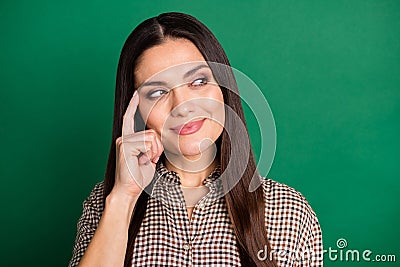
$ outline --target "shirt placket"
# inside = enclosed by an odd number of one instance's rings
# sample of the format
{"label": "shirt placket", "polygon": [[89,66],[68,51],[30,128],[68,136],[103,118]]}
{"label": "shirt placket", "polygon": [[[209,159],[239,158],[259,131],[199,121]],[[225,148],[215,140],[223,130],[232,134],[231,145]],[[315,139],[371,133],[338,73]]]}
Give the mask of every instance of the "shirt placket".
{"label": "shirt placket", "polygon": [[180,248],[182,253],[181,256],[185,266],[193,266],[193,253],[202,248],[196,246],[196,236],[201,232],[202,220],[204,220],[205,208],[210,205],[212,201],[215,197],[216,183],[211,180],[207,180],[206,186],[210,187],[210,192],[196,204],[192,212],[192,218],[189,219],[185,201],[180,185],[179,177],[173,172],[168,172],[161,180],[159,186],[163,184],[165,190],[158,191],[163,197],[163,199],[169,202],[169,208],[173,211],[175,222],[174,222],[178,227],[178,235],[180,238]]}
{"label": "shirt placket", "polygon": [[212,185],[210,188],[210,192],[202,199],[196,204],[192,212],[192,216],[189,220],[185,202],[182,191],[179,185],[173,185],[174,195],[179,196],[179,205],[176,205],[175,200],[175,210],[180,224],[184,226],[182,244],[183,256],[185,260],[186,266],[193,266],[193,252],[197,249],[201,249],[196,247],[196,238],[198,234],[201,229],[201,224],[204,217],[205,209],[208,205],[210,201],[210,196],[213,196],[215,188]]}
{"label": "shirt placket", "polygon": [[192,232],[191,223],[189,220],[184,199],[183,194],[180,188],[180,185],[175,184],[170,186],[170,191],[174,196],[170,203],[171,206],[174,211],[175,223],[176,223],[182,226],[181,233],[182,233],[180,242],[180,246],[182,253],[182,257],[184,260],[186,266],[193,266],[192,257]]}

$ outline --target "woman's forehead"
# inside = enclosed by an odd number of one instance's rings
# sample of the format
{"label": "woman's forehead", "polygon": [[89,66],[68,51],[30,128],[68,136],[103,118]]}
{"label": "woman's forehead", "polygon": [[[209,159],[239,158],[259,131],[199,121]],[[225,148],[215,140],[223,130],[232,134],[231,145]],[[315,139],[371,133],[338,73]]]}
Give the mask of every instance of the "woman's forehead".
{"label": "woman's forehead", "polygon": [[161,44],[145,50],[138,60],[134,71],[136,87],[138,86],[147,80],[157,75],[178,74],[182,73],[200,62],[205,62],[205,60],[198,48],[190,41],[186,39],[181,38],[179,39],[167,39]]}

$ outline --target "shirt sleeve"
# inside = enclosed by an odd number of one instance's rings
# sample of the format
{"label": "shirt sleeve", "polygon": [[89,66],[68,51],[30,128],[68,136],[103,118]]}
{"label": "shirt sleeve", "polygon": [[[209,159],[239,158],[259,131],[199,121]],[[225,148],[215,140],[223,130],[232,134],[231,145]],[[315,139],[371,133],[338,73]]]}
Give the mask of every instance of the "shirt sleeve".
{"label": "shirt sleeve", "polygon": [[82,214],[78,221],[77,226],[77,232],[75,242],[73,249],[73,254],[68,266],[73,267],[78,265],[88,246],[96,230],[100,220],[103,210],[103,184],[102,182],[95,185],[89,196],[84,200],[83,205],[83,209]]}
{"label": "shirt sleeve", "polygon": [[273,180],[266,178],[263,182],[265,196],[266,210],[266,227],[272,249],[272,254],[277,260],[279,267],[323,267],[323,255],[322,232],[317,216],[305,197],[299,192],[291,187]]}

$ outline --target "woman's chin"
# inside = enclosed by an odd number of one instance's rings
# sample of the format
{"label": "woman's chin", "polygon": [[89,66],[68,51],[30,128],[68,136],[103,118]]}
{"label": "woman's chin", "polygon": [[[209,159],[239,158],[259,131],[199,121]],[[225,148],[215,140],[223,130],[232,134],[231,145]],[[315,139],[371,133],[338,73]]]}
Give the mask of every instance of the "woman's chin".
{"label": "woman's chin", "polygon": [[216,146],[212,145],[211,141],[207,141],[209,142],[193,142],[189,144],[180,144],[179,148],[175,147],[172,149],[166,149],[171,153],[176,155],[177,156],[181,156],[185,157],[189,159],[199,159],[205,151],[207,155],[212,155],[214,154],[212,150],[213,146],[216,151]]}

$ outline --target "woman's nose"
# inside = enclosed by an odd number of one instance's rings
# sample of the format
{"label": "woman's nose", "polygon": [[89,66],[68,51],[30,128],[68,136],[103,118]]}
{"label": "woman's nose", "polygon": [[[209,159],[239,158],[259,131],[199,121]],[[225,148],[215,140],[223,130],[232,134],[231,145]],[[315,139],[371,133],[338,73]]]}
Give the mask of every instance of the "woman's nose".
{"label": "woman's nose", "polygon": [[193,112],[195,107],[193,99],[190,96],[187,91],[187,87],[186,89],[184,84],[183,86],[175,88],[172,91],[172,98],[171,96],[172,102],[172,106],[171,115],[175,117],[184,117],[188,116],[191,112]]}

